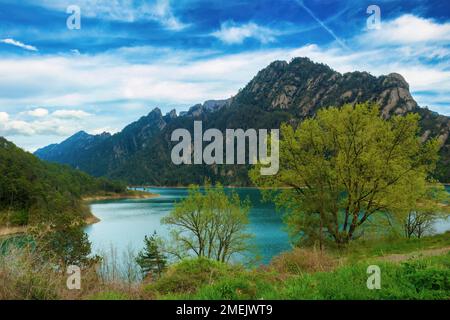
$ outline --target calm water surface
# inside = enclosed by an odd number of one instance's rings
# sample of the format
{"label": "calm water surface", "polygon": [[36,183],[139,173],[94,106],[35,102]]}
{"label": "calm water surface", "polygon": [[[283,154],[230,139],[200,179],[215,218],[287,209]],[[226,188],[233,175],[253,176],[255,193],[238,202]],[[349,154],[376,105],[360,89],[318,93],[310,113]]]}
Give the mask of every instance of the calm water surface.
{"label": "calm water surface", "polygon": [[[160,195],[160,197],[149,199],[117,200],[97,202],[91,205],[92,213],[102,220],[96,224],[87,227],[86,231],[92,244],[94,252],[108,251],[113,246],[119,254],[130,248],[138,252],[143,246],[144,235],[149,235],[156,231],[160,236],[169,237],[168,228],[160,223],[161,218],[169,214],[176,202],[187,196],[187,188],[151,188],[146,190]],[[290,246],[289,240],[280,214],[276,212],[272,204],[262,202],[259,190],[246,188],[235,188],[242,199],[249,197],[252,203],[252,208],[249,216],[250,222],[247,231],[255,236],[250,240],[262,262],[266,263],[274,256],[283,251],[289,250]]]}
{"label": "calm water surface", "polygon": [[[149,199],[119,200],[99,202],[92,204],[91,208],[94,215],[102,220],[98,223],[87,227],[86,231],[93,246],[93,251],[98,253],[110,250],[111,246],[117,250],[118,257],[129,248],[135,251],[142,249],[144,236],[149,235],[156,231],[160,236],[169,237],[167,226],[161,225],[160,220],[172,210],[174,203],[187,196],[187,188],[151,188],[147,191],[161,195],[160,197]],[[249,197],[253,205],[250,215],[250,224],[247,230],[255,236],[251,241],[263,263],[267,263],[274,256],[291,248],[280,214],[276,212],[273,205],[261,201],[261,196],[259,190],[246,188],[235,188],[242,199]],[[437,232],[444,232],[450,229],[450,219],[436,223],[435,228]],[[450,187],[446,188],[450,193]]]}

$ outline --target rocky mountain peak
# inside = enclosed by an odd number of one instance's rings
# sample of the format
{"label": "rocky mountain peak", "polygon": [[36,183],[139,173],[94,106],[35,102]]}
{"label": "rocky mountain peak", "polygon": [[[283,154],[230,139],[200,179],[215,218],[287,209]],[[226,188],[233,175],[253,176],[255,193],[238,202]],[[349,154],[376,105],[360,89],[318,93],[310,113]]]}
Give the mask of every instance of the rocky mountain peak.
{"label": "rocky mountain peak", "polygon": [[235,98],[233,102],[240,104],[258,105],[265,109],[286,109],[302,117],[311,116],[320,108],[333,105],[337,106],[347,103],[353,103],[371,101],[378,103],[386,117],[395,114],[403,114],[418,107],[416,103],[409,92],[409,85],[400,74],[392,73],[386,76],[376,77],[367,72],[350,72],[343,74],[335,71],[325,64],[315,63],[308,58],[295,58],[289,64],[285,61],[275,61],[259,72]]}
{"label": "rocky mountain peak", "polygon": [[166,117],[170,118],[168,119],[173,119],[177,118],[177,114],[176,109],[172,109],[171,111],[166,114]]}
{"label": "rocky mountain peak", "polygon": [[74,139],[85,138],[91,136],[91,135],[86,132],[82,130],[80,131],[79,131],[73,135],[70,137]]}
{"label": "rocky mountain peak", "polygon": [[148,114],[148,116],[157,117],[162,117],[162,112],[160,108],[156,107]]}
{"label": "rocky mountain peak", "polygon": [[180,116],[186,116],[197,117],[201,115],[206,112],[215,112],[219,110],[224,107],[229,105],[231,101],[231,99],[225,99],[223,100],[208,100],[201,104],[200,103],[193,106],[189,108],[190,109],[186,112],[182,112],[181,111]]}

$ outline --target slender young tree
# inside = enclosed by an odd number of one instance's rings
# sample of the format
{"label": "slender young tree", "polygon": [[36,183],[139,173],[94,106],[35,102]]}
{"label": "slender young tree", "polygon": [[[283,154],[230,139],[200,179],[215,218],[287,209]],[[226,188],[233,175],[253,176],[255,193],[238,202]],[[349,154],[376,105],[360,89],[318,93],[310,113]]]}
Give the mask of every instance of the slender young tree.
{"label": "slender young tree", "polygon": [[180,258],[184,255],[192,255],[200,257],[205,257],[224,262],[228,262],[233,255],[249,249],[248,240],[251,236],[246,232],[246,228],[249,222],[248,215],[250,208],[249,201],[241,201],[238,195],[234,192],[227,194],[221,185],[214,187],[206,186],[204,192],[197,186],[190,187],[189,193],[188,197],[176,205],[174,210],[166,217],[161,221],[171,227],[173,239],[176,246],[172,252]]}
{"label": "slender young tree", "polygon": [[156,230],[150,237],[146,236],[144,240],[145,246],[143,250],[139,253],[136,259],[137,264],[139,265],[144,275],[150,275],[155,278],[159,278],[165,269],[167,265],[167,261],[166,257],[163,252],[162,247],[162,241],[157,235]]}
{"label": "slender young tree", "polygon": [[424,185],[420,190],[416,190],[421,196],[417,199],[413,199],[416,201],[411,201],[411,208],[405,211],[405,216],[400,218],[403,220],[404,233],[407,238],[411,238],[415,237],[420,238],[426,234],[433,234],[435,222],[439,219],[445,219],[450,216],[450,194],[446,191],[444,186],[438,183],[428,185]]}

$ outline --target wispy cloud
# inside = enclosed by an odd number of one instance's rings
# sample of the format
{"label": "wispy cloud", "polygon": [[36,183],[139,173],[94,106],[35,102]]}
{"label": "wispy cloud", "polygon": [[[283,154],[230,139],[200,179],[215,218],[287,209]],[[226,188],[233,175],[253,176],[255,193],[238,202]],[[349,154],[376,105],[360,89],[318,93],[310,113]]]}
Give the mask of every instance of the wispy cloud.
{"label": "wispy cloud", "polygon": [[44,108],[37,108],[32,110],[24,112],[24,114],[31,115],[29,116],[36,117],[44,117],[48,115],[48,110]]}
{"label": "wispy cloud", "polygon": [[[86,106],[99,105],[115,109],[126,108],[131,105],[134,112],[138,115],[142,112],[139,106],[159,105],[186,106],[209,99],[230,97],[246,84],[259,70],[274,60],[282,59],[287,60],[299,56],[307,56],[315,61],[324,63],[341,72],[364,70],[376,75],[398,72],[405,76],[410,85],[412,91],[437,91],[445,102],[450,96],[450,72],[445,62],[431,65],[422,59],[424,52],[412,50],[409,54],[405,54],[405,48],[362,48],[349,53],[339,46],[323,47],[316,45],[307,45],[296,48],[276,48],[212,56],[204,56],[204,52],[188,52],[166,49],[165,54],[146,62],[132,62],[127,59],[129,50],[123,49],[109,52],[105,54],[56,57],[33,57],[7,58],[0,60],[0,73],[9,74],[8,78],[0,78],[0,110],[17,106],[37,105],[44,106],[63,106],[70,111],[79,108],[89,111]],[[134,54],[153,52],[151,48],[133,49]],[[434,106],[420,96],[419,104]],[[69,112],[58,115],[74,115]],[[355,39],[356,46],[360,39]]]}
{"label": "wispy cloud", "polygon": [[227,44],[240,44],[244,42],[247,38],[253,38],[257,40],[262,43],[267,43],[276,41],[277,31],[264,27],[252,22],[247,23],[243,24],[238,24],[233,21],[226,21],[221,24],[221,29],[211,34],[223,42]]}
{"label": "wispy cloud", "polygon": [[158,0],[154,6],[152,7],[151,14],[154,20],[158,21],[164,26],[168,29],[172,30],[177,31],[181,30],[187,27],[189,25],[180,21],[174,14],[171,8],[169,0]]}
{"label": "wispy cloud", "polygon": [[315,13],[311,10],[304,4],[303,0],[297,0],[297,2],[313,19],[325,30],[338,42],[340,46],[346,49],[350,48],[345,44],[343,40],[342,40],[336,35],[334,31],[329,28],[322,20],[317,17]]}
{"label": "wispy cloud", "polygon": [[57,118],[64,119],[81,119],[89,116],[92,115],[82,110],[58,110],[54,112],[51,115]]}
{"label": "wispy cloud", "polygon": [[5,38],[7,39],[1,39],[0,42],[3,43],[15,46],[26,50],[33,51],[38,51],[38,49],[34,46],[25,44],[21,42],[10,38]]}
{"label": "wispy cloud", "polygon": [[136,0],[132,1],[128,0],[78,0],[74,2],[73,0],[63,0],[59,1],[49,0],[43,0],[40,4],[45,7],[65,11],[68,6],[75,4],[80,7],[82,17],[98,18],[115,21],[129,22],[130,23],[138,21],[154,21],[158,22],[167,29],[178,31],[183,29],[188,26],[177,18],[174,13],[171,5],[170,0],[157,0],[153,1],[141,0]]}

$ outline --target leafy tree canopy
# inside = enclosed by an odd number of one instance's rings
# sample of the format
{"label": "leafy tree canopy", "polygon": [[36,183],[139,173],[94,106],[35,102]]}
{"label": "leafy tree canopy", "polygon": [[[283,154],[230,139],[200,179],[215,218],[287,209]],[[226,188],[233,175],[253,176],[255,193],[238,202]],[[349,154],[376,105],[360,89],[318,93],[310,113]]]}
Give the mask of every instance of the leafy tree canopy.
{"label": "leafy tree canopy", "polygon": [[273,198],[278,205],[286,210],[286,218],[292,235],[298,240],[322,243],[326,238],[338,244],[344,244],[362,234],[365,225],[378,216],[383,216],[389,219],[405,211],[423,195],[422,190],[437,161],[438,141],[432,139],[423,144],[419,138],[418,115],[392,116],[388,121],[382,118],[376,105],[364,103],[355,105],[346,105],[341,108],[331,108],[320,110],[314,118],[305,120],[296,128],[286,124],[281,127],[280,156],[280,170],[276,176],[260,176],[258,167],[253,168],[250,175],[256,185],[267,188],[287,187],[280,192],[266,191],[266,196]]}

